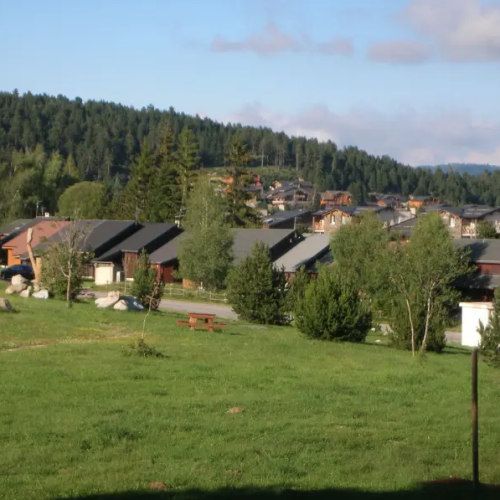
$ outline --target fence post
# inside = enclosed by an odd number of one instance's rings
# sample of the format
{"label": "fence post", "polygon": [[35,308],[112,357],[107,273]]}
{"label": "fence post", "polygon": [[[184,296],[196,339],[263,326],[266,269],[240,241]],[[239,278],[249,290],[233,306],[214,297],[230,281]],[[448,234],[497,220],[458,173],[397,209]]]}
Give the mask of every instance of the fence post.
{"label": "fence post", "polygon": [[478,424],[478,350],[476,347],[472,353],[472,454],[473,476],[473,485],[475,491],[479,488],[479,447]]}

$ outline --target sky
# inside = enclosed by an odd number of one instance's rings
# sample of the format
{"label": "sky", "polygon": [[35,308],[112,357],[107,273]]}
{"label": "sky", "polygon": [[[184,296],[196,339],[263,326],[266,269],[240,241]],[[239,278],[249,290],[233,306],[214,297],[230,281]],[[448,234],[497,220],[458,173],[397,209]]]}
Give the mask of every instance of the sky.
{"label": "sky", "polygon": [[457,162],[500,164],[500,0],[42,0],[0,0],[0,31],[3,41],[0,47],[0,90],[38,93],[116,102],[140,108],[151,104],[160,109],[170,108],[222,121],[269,127],[290,134],[334,140],[339,146],[354,145],[376,155],[387,154],[411,166]]}

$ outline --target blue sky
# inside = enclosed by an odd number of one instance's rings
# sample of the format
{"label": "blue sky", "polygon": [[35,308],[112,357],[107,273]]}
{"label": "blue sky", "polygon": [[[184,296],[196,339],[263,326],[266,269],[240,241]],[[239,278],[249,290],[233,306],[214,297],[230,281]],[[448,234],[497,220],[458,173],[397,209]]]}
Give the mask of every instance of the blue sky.
{"label": "blue sky", "polygon": [[64,95],[86,99],[102,99],[139,107],[152,104],[161,109],[172,106],[177,110],[223,120],[270,126],[290,133],[333,139],[341,145],[354,144],[376,154],[388,154],[410,164],[468,161],[500,163],[500,0],[79,0],[26,0],[3,4],[0,27],[3,37],[0,89]]}

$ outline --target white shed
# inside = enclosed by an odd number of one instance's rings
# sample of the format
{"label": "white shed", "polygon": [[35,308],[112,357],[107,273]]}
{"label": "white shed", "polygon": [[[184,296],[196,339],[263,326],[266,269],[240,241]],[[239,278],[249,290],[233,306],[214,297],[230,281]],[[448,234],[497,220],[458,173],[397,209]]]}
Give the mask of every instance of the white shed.
{"label": "white shed", "polygon": [[485,327],[489,324],[490,314],[493,309],[493,306],[491,302],[464,302],[459,304],[462,310],[462,345],[466,346],[477,347],[480,342],[480,336],[477,330],[479,329],[480,320]]}
{"label": "white shed", "polygon": [[117,281],[116,275],[120,268],[112,263],[95,263],[95,285],[105,285]]}

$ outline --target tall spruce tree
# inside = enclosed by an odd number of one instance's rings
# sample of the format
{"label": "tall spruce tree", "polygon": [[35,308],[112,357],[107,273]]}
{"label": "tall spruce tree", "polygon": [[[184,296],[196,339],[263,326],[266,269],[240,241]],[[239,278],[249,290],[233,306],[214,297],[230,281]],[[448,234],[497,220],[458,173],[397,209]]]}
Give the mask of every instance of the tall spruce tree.
{"label": "tall spruce tree", "polygon": [[496,367],[500,367],[500,292],[498,288],[495,292],[493,304],[493,310],[490,315],[490,320],[488,326],[485,326],[481,321],[477,332],[480,334],[480,352],[484,357],[485,361],[491,366]]}
{"label": "tall spruce tree", "polygon": [[199,165],[200,160],[198,143],[194,134],[186,125],[178,137],[176,156],[176,161],[178,172],[180,176],[180,182],[182,190],[181,203],[182,207],[186,206],[189,193],[193,185],[194,175],[194,171]]}
{"label": "tall spruce tree", "polygon": [[176,157],[174,149],[174,137],[171,129],[168,127],[163,130],[159,146],[154,156],[154,173],[151,177],[150,182],[147,208],[146,212],[147,218],[150,222],[173,222],[180,213],[182,193],[182,188],[176,162]]}

